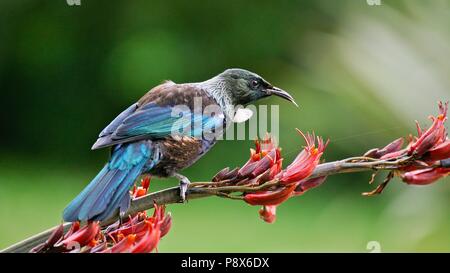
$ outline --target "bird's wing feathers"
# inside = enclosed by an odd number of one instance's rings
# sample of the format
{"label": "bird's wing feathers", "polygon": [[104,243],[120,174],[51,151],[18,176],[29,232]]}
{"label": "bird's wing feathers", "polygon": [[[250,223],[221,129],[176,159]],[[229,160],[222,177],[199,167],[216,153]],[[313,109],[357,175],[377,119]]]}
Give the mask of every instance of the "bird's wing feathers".
{"label": "bird's wing feathers", "polygon": [[135,112],[138,107],[138,106],[137,102],[129,107],[116,117],[108,126],[103,129],[99,135],[99,137],[103,137],[111,134],[121,125],[124,120],[134,112]]}
{"label": "bird's wing feathers", "polygon": [[[123,143],[144,139],[154,139],[163,138],[174,133],[196,137],[200,137],[204,130],[209,130],[223,125],[223,115],[212,115],[194,114],[194,98],[201,98],[201,105],[202,109],[208,105],[217,104],[206,92],[191,84],[185,84],[179,85],[172,82],[167,82],[156,87],[149,92],[135,104],[134,104],[124,111],[117,117],[102,131],[92,149],[96,149],[113,145]],[[174,106],[183,105],[175,110]]]}

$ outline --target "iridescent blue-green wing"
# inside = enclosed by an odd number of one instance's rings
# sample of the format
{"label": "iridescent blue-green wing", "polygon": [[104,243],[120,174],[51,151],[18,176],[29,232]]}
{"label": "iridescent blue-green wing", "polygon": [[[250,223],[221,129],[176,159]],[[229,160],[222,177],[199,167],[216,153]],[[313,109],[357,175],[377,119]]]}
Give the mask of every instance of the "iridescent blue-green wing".
{"label": "iridescent blue-green wing", "polygon": [[[213,131],[214,129],[223,127],[224,117],[223,113],[214,113],[214,115],[204,114],[203,109],[209,105],[215,106],[219,111],[220,109],[213,99],[208,96],[204,91],[199,89],[192,85],[177,85],[173,84],[164,84],[147,93],[136,105],[134,110],[132,106],[119,115],[110,125],[103,130],[93,149],[144,139],[160,139],[175,134],[196,137],[201,137],[203,133]],[[194,107],[200,107],[200,111],[194,111]]]}

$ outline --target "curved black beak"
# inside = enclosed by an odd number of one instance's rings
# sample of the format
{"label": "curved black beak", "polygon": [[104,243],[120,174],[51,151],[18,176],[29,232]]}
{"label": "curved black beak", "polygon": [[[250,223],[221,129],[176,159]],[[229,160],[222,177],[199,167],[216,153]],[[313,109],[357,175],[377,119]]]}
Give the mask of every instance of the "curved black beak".
{"label": "curved black beak", "polygon": [[285,99],[291,102],[296,106],[299,107],[297,103],[295,101],[293,97],[287,92],[279,88],[275,87],[272,86],[267,89],[269,95],[275,95]]}

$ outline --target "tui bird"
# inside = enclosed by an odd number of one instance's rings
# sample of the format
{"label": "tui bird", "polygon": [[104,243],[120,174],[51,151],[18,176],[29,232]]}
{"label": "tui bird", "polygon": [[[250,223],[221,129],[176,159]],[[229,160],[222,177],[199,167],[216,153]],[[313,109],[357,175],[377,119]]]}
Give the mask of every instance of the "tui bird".
{"label": "tui bird", "polygon": [[[275,87],[258,75],[243,69],[228,69],[205,82],[178,84],[171,81],[167,81],[153,88],[138,101],[119,114],[100,134],[92,149],[112,147],[109,161],[90,183],[65,209],[63,215],[64,220],[68,222],[90,220],[102,221],[114,215],[118,210],[122,215],[129,207],[131,198],[129,192],[136,179],[143,173],[160,177],[176,177],[180,182],[180,194],[183,201],[189,180],[178,171],[190,166],[210,149],[217,142],[217,137],[206,137],[203,133],[208,130],[212,131],[216,128],[225,128],[233,122],[242,122],[250,118],[251,113],[234,109],[238,105],[246,105],[259,99],[273,95],[279,96],[296,104],[293,98],[287,92]],[[215,106],[222,112],[209,115],[192,113],[199,98],[202,111],[208,106]],[[201,125],[191,130],[193,123]]]}

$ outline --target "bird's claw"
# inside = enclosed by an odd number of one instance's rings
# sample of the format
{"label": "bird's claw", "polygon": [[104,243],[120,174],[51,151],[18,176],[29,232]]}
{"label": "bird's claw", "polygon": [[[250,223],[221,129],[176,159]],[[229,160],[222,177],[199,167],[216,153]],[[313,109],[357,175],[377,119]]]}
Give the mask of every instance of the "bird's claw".
{"label": "bird's claw", "polygon": [[186,202],[186,193],[188,189],[188,184],[189,186],[190,182],[188,178],[179,174],[176,174],[175,177],[179,179],[180,183],[179,185],[180,189],[180,192],[181,202],[184,203]]}
{"label": "bird's claw", "polygon": [[180,183],[180,196],[183,203],[186,202],[186,191],[187,193],[188,186],[190,182],[189,180],[185,181],[181,180]]}

